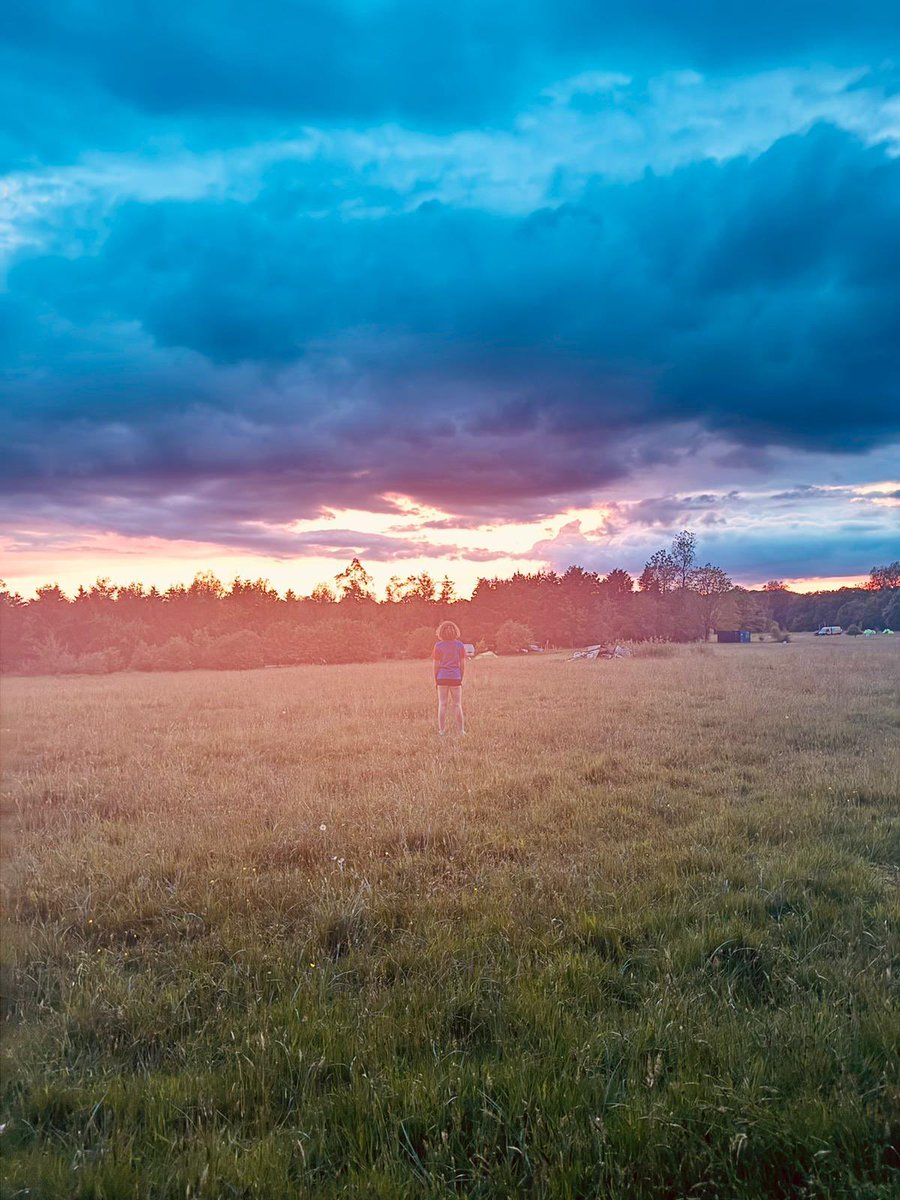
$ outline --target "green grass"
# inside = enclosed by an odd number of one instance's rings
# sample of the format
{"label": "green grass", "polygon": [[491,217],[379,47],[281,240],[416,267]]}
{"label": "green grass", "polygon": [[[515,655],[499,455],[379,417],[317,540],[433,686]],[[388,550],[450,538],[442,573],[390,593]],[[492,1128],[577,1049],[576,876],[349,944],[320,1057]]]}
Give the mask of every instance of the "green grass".
{"label": "green grass", "polygon": [[897,1186],[896,912],[900,644],[803,640],[597,663],[501,659],[476,662],[466,691],[471,736],[440,743],[432,730],[427,664],[398,664],[191,675],[8,680],[3,684],[7,918],[2,1135],[4,1197],[616,1197],[891,1197]]}

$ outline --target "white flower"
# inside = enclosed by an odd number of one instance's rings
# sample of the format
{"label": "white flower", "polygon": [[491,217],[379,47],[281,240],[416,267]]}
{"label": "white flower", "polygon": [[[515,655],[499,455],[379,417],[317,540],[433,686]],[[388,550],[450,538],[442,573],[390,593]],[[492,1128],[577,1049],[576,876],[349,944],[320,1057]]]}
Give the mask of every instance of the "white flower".
{"label": "white flower", "polygon": [[321,832],[326,832],[327,828],[326,824],[320,824],[320,828],[319,826]]}

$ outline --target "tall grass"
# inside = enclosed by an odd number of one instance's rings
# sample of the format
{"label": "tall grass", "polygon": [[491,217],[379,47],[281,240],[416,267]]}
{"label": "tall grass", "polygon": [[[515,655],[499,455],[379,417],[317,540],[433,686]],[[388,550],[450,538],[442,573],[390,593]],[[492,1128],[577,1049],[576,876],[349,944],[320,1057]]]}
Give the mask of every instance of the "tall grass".
{"label": "tall grass", "polygon": [[808,641],[710,648],[709,653],[569,664],[555,658],[476,661],[467,684],[468,738],[436,738],[426,667],[400,664],[174,676],[8,680],[3,689],[8,862],[2,1141],[5,1196],[78,1197],[811,1197],[890,1197],[896,1185],[896,892],[900,646]]}

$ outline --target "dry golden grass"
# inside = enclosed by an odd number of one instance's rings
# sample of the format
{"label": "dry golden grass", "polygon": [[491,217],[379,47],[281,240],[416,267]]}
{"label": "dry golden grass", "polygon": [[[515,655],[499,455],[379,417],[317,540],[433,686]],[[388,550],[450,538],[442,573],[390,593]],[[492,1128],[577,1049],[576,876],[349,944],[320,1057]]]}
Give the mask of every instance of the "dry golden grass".
{"label": "dry golden grass", "polygon": [[427,663],[217,673],[7,680],[3,687],[8,919],[4,1195],[53,1196],[889,1196],[893,1109],[891,992],[900,718],[900,640],[803,640],[791,644],[684,648],[666,656],[572,665],[559,658],[477,660],[465,688],[469,736],[436,738]]}

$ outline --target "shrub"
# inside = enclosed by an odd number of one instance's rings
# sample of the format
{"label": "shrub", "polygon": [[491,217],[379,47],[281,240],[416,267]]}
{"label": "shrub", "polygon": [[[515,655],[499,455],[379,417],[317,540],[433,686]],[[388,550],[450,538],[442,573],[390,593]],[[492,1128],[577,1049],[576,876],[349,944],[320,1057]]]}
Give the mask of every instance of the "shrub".
{"label": "shrub", "polygon": [[846,630],[845,632],[847,636],[859,636],[862,634],[862,630],[859,625],[855,624],[851,624]]}
{"label": "shrub", "polygon": [[534,641],[534,636],[531,630],[523,624],[513,621],[507,621],[499,627],[495,640],[495,648],[499,654],[514,654],[526,647]]}
{"label": "shrub", "polygon": [[250,630],[242,630],[216,638],[209,649],[210,666],[219,669],[246,669],[261,666],[264,660],[263,645],[259,635]]}
{"label": "shrub", "polygon": [[24,664],[24,670],[30,674],[60,674],[73,672],[76,668],[76,659],[59,641],[54,634],[50,633],[47,637],[33,645],[32,652]]}
{"label": "shrub", "polygon": [[412,631],[407,638],[406,651],[408,657],[418,659],[426,659],[431,655],[436,639],[435,629],[423,626]]}
{"label": "shrub", "polygon": [[263,636],[263,654],[266,662],[279,665],[291,665],[315,661],[316,638],[314,630],[308,626],[302,626],[291,622],[281,621],[271,626]]}
{"label": "shrub", "polygon": [[76,673],[93,675],[106,674],[119,669],[115,657],[111,651],[93,651],[77,657],[73,668]]}
{"label": "shrub", "polygon": [[177,671],[191,669],[191,655],[189,643],[182,636],[175,636],[153,649],[151,669],[161,671]]}
{"label": "shrub", "polygon": [[130,669],[136,671],[173,671],[188,670],[192,665],[192,653],[190,644],[182,637],[176,636],[159,645],[150,645],[140,641],[133,650],[129,664]]}
{"label": "shrub", "polygon": [[[205,629],[199,629],[193,633],[190,644],[190,652],[192,664],[196,668],[208,668],[214,666],[214,647],[217,639]],[[134,668],[134,660],[132,660],[132,669],[145,669],[143,668]]]}
{"label": "shrub", "polygon": [[136,671],[149,671],[153,669],[154,655],[154,649],[155,648],[142,641],[136,644],[132,653],[129,665],[131,670]]}
{"label": "shrub", "polygon": [[317,640],[317,659],[330,663],[345,663],[374,661],[380,657],[380,641],[375,631],[365,622],[346,619],[321,622],[316,628]]}

